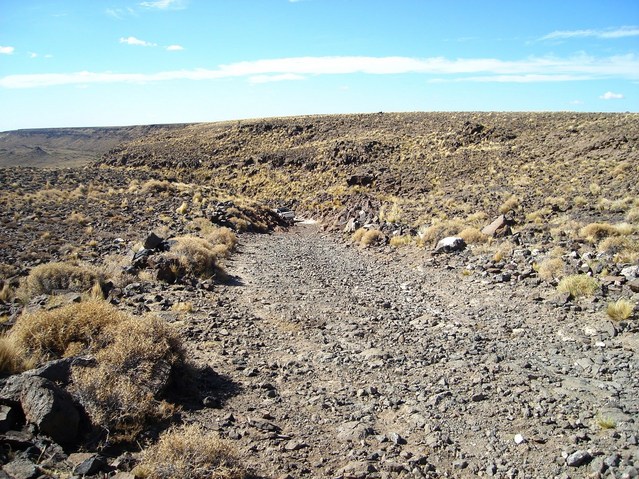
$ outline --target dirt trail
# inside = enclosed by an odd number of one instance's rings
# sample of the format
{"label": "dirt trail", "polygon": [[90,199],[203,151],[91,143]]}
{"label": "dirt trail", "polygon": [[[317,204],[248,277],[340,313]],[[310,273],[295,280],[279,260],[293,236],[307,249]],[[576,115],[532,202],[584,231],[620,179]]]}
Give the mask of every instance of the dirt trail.
{"label": "dirt trail", "polygon": [[[532,290],[524,284],[494,283],[434,265],[422,255],[390,254],[348,246],[312,225],[299,225],[287,233],[243,237],[240,250],[226,269],[236,279],[216,293],[217,311],[191,323],[193,359],[225,377],[227,394],[219,408],[205,408],[190,412],[188,420],[200,422],[236,442],[245,461],[266,477],[437,477],[445,476],[550,477],[569,472],[571,477],[586,477],[594,466],[568,467],[564,456],[586,449],[598,461],[617,455],[624,464],[638,464],[636,443],[639,388],[636,369],[639,362],[632,332],[606,336],[607,320],[593,313],[577,315],[540,298],[550,291]],[[616,429],[604,430],[596,424],[601,415],[616,420]]]}

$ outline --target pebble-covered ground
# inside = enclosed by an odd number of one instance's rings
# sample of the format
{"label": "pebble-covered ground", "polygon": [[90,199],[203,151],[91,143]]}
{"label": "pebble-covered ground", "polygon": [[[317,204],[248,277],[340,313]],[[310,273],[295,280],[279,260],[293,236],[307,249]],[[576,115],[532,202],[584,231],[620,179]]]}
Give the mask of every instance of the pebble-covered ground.
{"label": "pebble-covered ground", "polygon": [[229,395],[222,404],[210,400],[212,407],[195,410],[187,418],[215,429],[237,444],[245,461],[267,477],[600,477],[636,477],[639,461],[637,414],[639,410],[639,343],[636,323],[613,323],[595,307],[559,305],[551,288],[518,282],[505,283],[447,268],[449,258],[429,259],[414,253],[388,255],[384,250],[362,250],[344,243],[310,225],[299,225],[287,233],[245,236],[228,270],[235,280],[217,292],[191,301],[195,309],[182,319],[194,360],[228,379]]}

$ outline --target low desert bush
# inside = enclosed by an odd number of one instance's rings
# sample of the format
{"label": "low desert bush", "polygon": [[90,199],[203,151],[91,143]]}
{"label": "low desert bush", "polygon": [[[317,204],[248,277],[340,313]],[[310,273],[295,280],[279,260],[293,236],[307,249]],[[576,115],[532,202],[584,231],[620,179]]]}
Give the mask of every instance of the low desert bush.
{"label": "low desert bush", "polygon": [[18,296],[25,301],[36,295],[45,294],[50,294],[57,290],[65,290],[77,292],[85,292],[90,290],[97,283],[102,284],[104,281],[104,275],[94,267],[75,265],[75,264],[60,262],[53,262],[37,266],[31,270],[29,274],[22,282],[18,291]]}
{"label": "low desert bush", "polygon": [[19,349],[39,363],[47,360],[76,355],[85,352],[91,352],[102,347],[103,339],[102,332],[108,325],[117,324],[125,319],[126,315],[104,301],[93,300],[84,302],[70,304],[56,309],[23,314],[17,320],[10,333],[10,337]]}
{"label": "low desert bush", "polygon": [[90,417],[93,424],[100,426],[109,432],[111,441],[128,441],[134,439],[148,423],[170,417],[175,411],[174,407],[160,399],[176,367],[184,363],[184,351],[178,334],[165,321],[153,316],[138,318],[127,316],[122,320],[106,326],[102,331],[101,340],[103,345],[94,355],[98,365],[94,367],[74,367],[72,371],[73,389]]}
{"label": "low desert bush", "polygon": [[134,470],[134,474],[144,479],[173,479],[177,478],[194,479],[242,479],[248,476],[247,471],[240,465],[233,447],[195,424],[181,427],[174,427],[163,433],[158,442],[144,451],[142,462]]}
{"label": "low desert bush", "polygon": [[170,251],[164,254],[165,257],[176,259],[181,269],[180,275],[190,275],[204,277],[210,277],[215,275],[220,269],[218,262],[220,259],[228,255],[229,250],[226,244],[213,244],[202,238],[191,236],[183,236],[174,238],[175,244],[172,245]]}
{"label": "low desert bush", "polygon": [[606,310],[607,315],[612,319],[618,321],[624,320],[629,318],[633,315],[635,304],[629,300],[621,298],[614,302],[608,304]]}
{"label": "low desert bush", "polygon": [[564,261],[560,258],[549,258],[539,263],[537,270],[539,277],[545,281],[550,282],[563,276],[565,268]]}
{"label": "low desert bush", "polygon": [[631,223],[635,223],[639,222],[639,208],[635,207],[628,211],[626,216],[626,220]]}
{"label": "low desert bush", "polygon": [[596,292],[599,287],[599,284],[596,279],[590,276],[582,274],[568,275],[560,280],[557,288],[559,292],[565,292],[570,294],[573,298],[577,298],[591,296]]}
{"label": "low desert bush", "polygon": [[605,416],[601,414],[597,414],[596,419],[596,424],[602,429],[615,429],[617,425],[615,420],[613,418]]}

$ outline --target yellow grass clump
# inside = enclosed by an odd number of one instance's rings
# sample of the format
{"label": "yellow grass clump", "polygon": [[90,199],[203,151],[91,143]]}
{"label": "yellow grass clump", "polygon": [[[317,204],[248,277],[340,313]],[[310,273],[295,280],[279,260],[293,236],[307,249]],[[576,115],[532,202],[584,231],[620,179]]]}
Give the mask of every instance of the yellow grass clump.
{"label": "yellow grass clump", "polygon": [[183,236],[174,238],[175,244],[171,246],[170,252],[164,253],[164,257],[175,259],[179,265],[180,270],[178,276],[187,275],[191,275],[203,277],[210,277],[215,275],[220,269],[218,261],[229,254],[229,248],[225,243],[213,244],[205,239],[194,236]]}
{"label": "yellow grass clump", "polygon": [[498,209],[499,213],[501,214],[505,214],[518,208],[520,203],[518,198],[516,196],[512,196],[502,204]]}
{"label": "yellow grass clump", "polygon": [[581,274],[576,274],[567,276],[561,279],[557,288],[559,292],[568,292],[573,298],[577,298],[591,296],[596,292],[599,287],[599,284],[596,279],[590,276]]}
{"label": "yellow grass clump", "polygon": [[481,232],[478,228],[472,227],[467,227],[460,232],[459,235],[467,244],[473,244],[484,243],[488,241],[489,237]]}
{"label": "yellow grass clump", "polygon": [[10,337],[19,349],[37,362],[42,362],[47,360],[76,355],[82,352],[91,352],[102,347],[103,336],[102,332],[108,325],[120,323],[127,316],[105,301],[91,300],[86,302],[74,303],[48,311],[40,311],[24,314],[18,318],[10,333]]}
{"label": "yellow grass clump", "polygon": [[19,373],[31,367],[32,365],[29,361],[25,359],[22,349],[11,338],[3,336],[4,337],[0,337],[0,376],[6,376]]}
{"label": "yellow grass clump", "polygon": [[554,258],[549,258],[539,263],[537,270],[539,277],[545,281],[550,282],[563,276],[565,268],[564,261],[560,258],[556,257]]}
{"label": "yellow grass clump", "polygon": [[83,266],[62,262],[53,262],[37,266],[31,270],[29,274],[22,282],[18,291],[18,296],[26,301],[34,296],[42,294],[50,294],[57,290],[65,290],[77,292],[85,292],[93,288],[96,283],[104,283],[104,275],[93,267],[87,266]]}
{"label": "yellow grass clump", "polygon": [[618,321],[624,320],[630,318],[634,312],[635,304],[629,300],[621,298],[614,302],[608,303],[606,310],[607,315],[612,319]]}
{"label": "yellow grass clump", "polygon": [[144,452],[142,462],[133,471],[135,475],[145,479],[173,479],[177,478],[200,479],[243,479],[249,476],[246,471],[240,464],[236,452],[229,444],[221,440],[218,436],[206,431],[197,425],[189,425],[180,427],[174,427],[163,433],[157,444],[151,446]]}
{"label": "yellow grass clump", "polygon": [[98,366],[92,367],[76,367],[72,368],[73,391],[79,398],[93,423],[101,426],[110,432],[112,441],[133,440],[149,422],[161,420],[171,416],[175,410],[173,406],[159,399],[174,367],[184,363],[184,351],[178,334],[165,321],[153,316],[138,318],[127,316],[122,321],[108,325],[103,329],[102,340],[105,345],[94,354]]}

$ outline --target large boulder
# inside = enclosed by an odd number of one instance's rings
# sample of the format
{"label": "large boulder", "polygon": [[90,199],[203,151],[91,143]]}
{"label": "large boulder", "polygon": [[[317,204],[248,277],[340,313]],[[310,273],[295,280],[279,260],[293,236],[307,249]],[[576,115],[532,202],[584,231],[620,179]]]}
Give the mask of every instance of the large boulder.
{"label": "large boulder", "polygon": [[77,435],[80,421],[80,415],[70,394],[57,386],[52,382],[42,377],[25,375],[17,375],[9,378],[0,389],[0,401],[7,403],[19,404],[23,410],[26,421],[37,426],[40,433],[47,435],[56,442],[62,444],[69,443],[75,440]]}
{"label": "large boulder", "polygon": [[512,220],[508,218],[504,215],[499,215],[493,222],[486,226],[481,230],[481,233],[487,236],[496,237],[502,237],[511,234],[512,230],[511,231]]}

